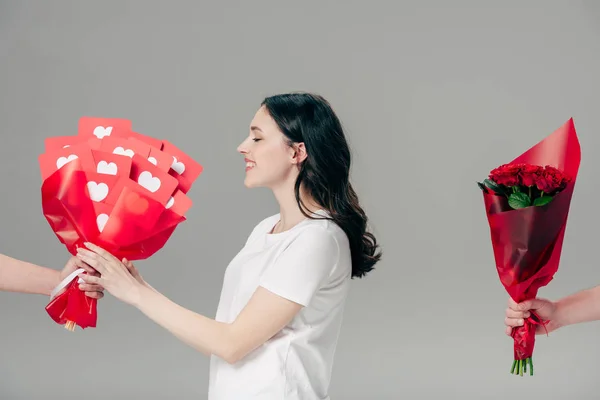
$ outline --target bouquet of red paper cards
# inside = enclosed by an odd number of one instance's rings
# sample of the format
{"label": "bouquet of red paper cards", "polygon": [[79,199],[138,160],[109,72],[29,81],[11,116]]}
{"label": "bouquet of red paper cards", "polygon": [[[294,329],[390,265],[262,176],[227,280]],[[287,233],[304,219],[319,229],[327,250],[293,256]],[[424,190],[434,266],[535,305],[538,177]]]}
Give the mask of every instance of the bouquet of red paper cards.
{"label": "bouquet of red paper cards", "polygon": [[[45,139],[45,153],[39,156],[39,161],[43,183],[41,189],[43,213],[57,237],[73,256],[84,242],[92,242],[104,248],[120,259],[138,260],[150,257],[165,245],[179,223],[183,222],[192,202],[187,193],[203,169],[201,165],[170,142],[149,137],[133,131],[130,120],[105,118],[84,117],[79,120],[78,135],[53,137]],[[69,329],[95,327],[97,318],[96,299],[88,298],[78,287],[78,276],[83,270],[78,270],[64,280],[53,292],[46,310],[53,320]]]}
{"label": "bouquet of red paper cards", "polygon": [[[581,151],[572,118],[563,126],[512,161],[491,171],[488,179],[478,184],[482,191],[491,235],[491,239],[498,275],[503,286],[515,302],[519,303],[536,297],[539,288],[546,286],[553,278],[558,269],[570,205],[581,160]],[[522,327],[513,328],[514,356],[511,373],[522,375],[528,371],[533,376],[533,354],[536,331],[539,325],[545,326],[549,321],[543,321],[533,311]]]}

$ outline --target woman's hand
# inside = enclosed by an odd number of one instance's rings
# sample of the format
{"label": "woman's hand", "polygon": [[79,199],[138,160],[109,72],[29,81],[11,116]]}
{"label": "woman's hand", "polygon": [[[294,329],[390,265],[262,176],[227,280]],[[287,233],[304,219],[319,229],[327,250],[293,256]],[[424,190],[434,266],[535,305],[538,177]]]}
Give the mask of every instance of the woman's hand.
{"label": "woman's hand", "polygon": [[124,259],[125,263],[120,261],[107,251],[91,243],[85,243],[85,246],[89,249],[79,248],[77,257],[100,273],[100,277],[83,274],[79,277],[87,283],[99,285],[118,299],[133,306],[138,301],[139,297],[140,289],[148,286],[132,263]]}

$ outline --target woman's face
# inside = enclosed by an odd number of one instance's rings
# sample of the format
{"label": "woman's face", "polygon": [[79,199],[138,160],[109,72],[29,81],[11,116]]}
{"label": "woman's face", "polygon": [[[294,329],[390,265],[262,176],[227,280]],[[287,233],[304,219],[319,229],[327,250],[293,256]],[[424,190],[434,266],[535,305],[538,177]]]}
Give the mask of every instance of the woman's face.
{"label": "woman's face", "polygon": [[297,173],[298,154],[295,148],[288,145],[285,136],[263,106],[255,114],[250,126],[249,136],[239,145],[237,150],[244,156],[246,172],[245,185],[249,187],[267,187],[273,189],[291,180],[295,180]]}

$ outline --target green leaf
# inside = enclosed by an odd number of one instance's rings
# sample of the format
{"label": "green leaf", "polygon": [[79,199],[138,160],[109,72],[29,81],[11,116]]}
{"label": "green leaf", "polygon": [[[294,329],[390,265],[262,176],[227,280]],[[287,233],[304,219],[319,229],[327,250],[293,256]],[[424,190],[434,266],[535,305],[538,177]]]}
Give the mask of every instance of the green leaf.
{"label": "green leaf", "polygon": [[489,179],[485,179],[483,183],[486,186],[493,191],[498,194],[505,194],[505,191],[497,184],[493,181]]}
{"label": "green leaf", "polygon": [[553,200],[553,197],[551,196],[545,196],[536,198],[535,199],[533,203],[534,206],[543,206],[547,204]]}
{"label": "green leaf", "polygon": [[509,196],[508,200],[509,206],[513,208],[514,209],[519,209],[531,206],[531,201],[528,195],[524,193],[520,192],[516,193],[514,193]]}
{"label": "green leaf", "polygon": [[484,192],[487,193],[488,191],[487,187],[482,183],[481,182],[477,182],[478,187]]}

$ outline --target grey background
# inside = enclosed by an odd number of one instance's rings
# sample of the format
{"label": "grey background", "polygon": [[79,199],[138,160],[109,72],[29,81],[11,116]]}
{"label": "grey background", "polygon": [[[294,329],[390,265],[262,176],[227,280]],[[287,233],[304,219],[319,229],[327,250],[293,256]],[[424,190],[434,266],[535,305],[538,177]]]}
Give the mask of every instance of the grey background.
{"label": "grey background", "polygon": [[[165,248],[152,259],[137,264],[147,281],[179,304],[213,317],[225,268],[258,220],[279,210],[269,192],[243,187],[244,164],[235,151],[264,95],[295,90],[317,91],[331,101],[344,123],[354,153],[353,180],[386,257],[366,280],[354,282],[336,360],[331,391],[333,400],[450,398],[451,393],[466,399],[504,399],[508,396],[549,399],[596,399],[598,324],[572,326],[537,340],[535,355],[536,377],[517,378],[509,374],[513,341],[503,334],[503,315],[507,297],[496,275],[480,192],[474,183],[494,167],[518,155],[574,116],[583,149],[583,160],[572,205],[559,274],[540,294],[554,299],[600,283],[596,250],[599,143],[600,6],[592,1],[466,1],[338,2],[52,1],[0,1],[0,119],[1,123],[0,176],[4,194],[0,198],[0,253],[60,269],[68,257],[41,214],[37,157],[47,136],[75,134],[79,116],[86,115],[130,118],[138,132],[171,140],[201,162],[206,170],[190,193],[196,204]],[[108,296],[100,303],[98,328],[71,333],[54,324],[45,313],[46,297],[0,292],[0,399],[124,399],[133,396],[149,399],[204,399],[207,391],[208,360],[129,307]]]}

